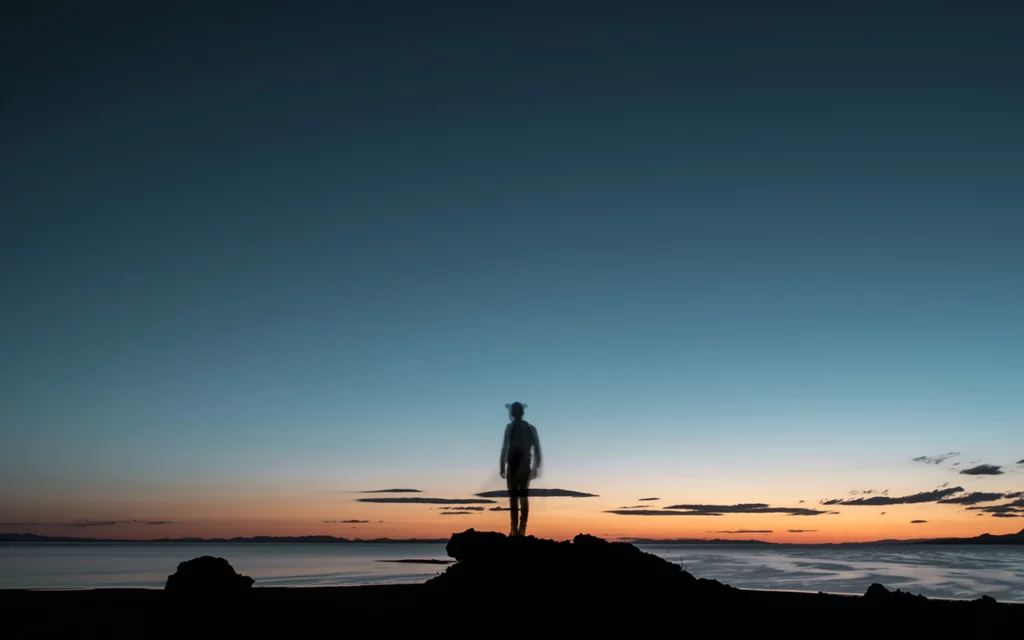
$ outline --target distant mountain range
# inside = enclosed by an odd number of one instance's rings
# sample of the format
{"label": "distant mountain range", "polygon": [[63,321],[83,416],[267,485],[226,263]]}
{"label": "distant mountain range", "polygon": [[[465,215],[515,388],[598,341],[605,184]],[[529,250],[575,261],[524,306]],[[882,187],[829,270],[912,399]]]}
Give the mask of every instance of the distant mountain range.
{"label": "distant mountain range", "polygon": [[449,539],[392,539],[386,538],[364,539],[350,539],[324,535],[296,536],[269,536],[218,538],[166,538],[143,540],[115,539],[103,539],[79,537],[48,536],[20,533],[0,533],[0,542],[66,542],[89,543],[328,543],[345,544],[368,543],[386,544],[413,543],[447,543]]}
{"label": "distant mountain range", "polygon": [[[60,542],[91,543],[321,543],[344,544],[412,544],[427,543],[440,544],[447,543],[449,539],[392,539],[386,538],[364,539],[350,539],[324,535],[298,536],[266,536],[223,538],[166,538],[143,540],[103,539],[78,537],[48,536],[20,533],[0,533],[0,542]],[[994,545],[1024,545],[1024,528],[1020,532],[1002,535],[983,534],[977,537],[965,538],[896,539],[851,543],[823,543],[815,546],[838,546],[896,544]],[[795,543],[779,543],[762,540],[696,539],[658,539],[637,538],[620,540],[636,545],[656,546],[661,545],[786,545]]]}
{"label": "distant mountain range", "polygon": [[[1024,528],[1020,532],[1002,535],[983,534],[976,537],[962,538],[890,539],[867,542],[827,543],[818,543],[813,546],[840,546],[909,544],[907,545],[926,544],[962,545],[1024,545]],[[731,544],[758,545],[788,545],[800,543],[779,543],[762,540],[687,539],[671,539],[665,540],[637,538],[621,540],[636,545],[683,545],[706,544],[713,545],[720,544],[727,545]]]}
{"label": "distant mountain range", "polygon": [[637,538],[622,538],[617,541],[624,542],[636,545],[647,545],[651,546],[662,545],[672,546],[673,545],[735,545],[739,544],[746,545],[767,545],[780,544],[762,540],[744,540],[722,539],[718,538],[712,539],[688,538],[676,539],[659,539]]}

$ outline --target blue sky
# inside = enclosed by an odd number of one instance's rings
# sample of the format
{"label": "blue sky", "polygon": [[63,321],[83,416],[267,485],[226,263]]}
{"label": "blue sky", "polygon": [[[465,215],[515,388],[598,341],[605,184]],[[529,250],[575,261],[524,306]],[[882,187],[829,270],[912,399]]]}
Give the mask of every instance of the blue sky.
{"label": "blue sky", "polygon": [[427,483],[441,492],[474,492],[494,484],[506,401],[525,400],[546,444],[550,483],[595,492],[707,492],[728,500],[795,499],[812,482],[824,493],[900,482],[910,493],[937,485],[907,460],[950,450],[1010,467],[1024,456],[1022,182],[1022,50],[1008,15],[930,5],[926,13],[865,7],[831,13],[796,8],[700,10],[606,6],[374,8],[356,3],[342,9],[224,11],[67,9],[66,21],[28,8],[11,17],[25,28],[9,44],[3,124],[0,356],[3,502],[10,512],[85,492],[95,505],[133,485],[184,503],[203,487],[283,487],[299,491]]}

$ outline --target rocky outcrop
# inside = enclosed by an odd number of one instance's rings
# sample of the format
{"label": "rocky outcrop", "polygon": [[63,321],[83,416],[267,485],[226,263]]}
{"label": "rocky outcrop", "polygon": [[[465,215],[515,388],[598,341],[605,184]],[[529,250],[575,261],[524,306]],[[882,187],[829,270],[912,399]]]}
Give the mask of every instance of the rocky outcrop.
{"label": "rocky outcrop", "polygon": [[443,594],[460,607],[491,607],[505,603],[537,610],[572,611],[590,610],[596,613],[608,607],[666,605],[679,602],[679,598],[721,598],[736,590],[715,581],[698,580],[677,565],[625,543],[608,541],[581,533],[571,541],[560,542],[530,537],[509,537],[495,532],[478,532],[471,529],[452,536],[447,547],[448,555],[458,561],[442,574],[427,582],[427,587],[435,594]]}
{"label": "rocky outcrop", "polygon": [[203,556],[179,563],[176,572],[168,577],[165,586],[165,591],[177,595],[202,596],[234,596],[248,591],[254,582],[253,578],[237,573],[225,558]]}
{"label": "rocky outcrop", "polygon": [[872,583],[863,596],[865,602],[873,606],[908,608],[909,607],[919,607],[927,605],[928,599],[920,594],[916,595],[909,592],[898,589],[891,591],[879,583]]}

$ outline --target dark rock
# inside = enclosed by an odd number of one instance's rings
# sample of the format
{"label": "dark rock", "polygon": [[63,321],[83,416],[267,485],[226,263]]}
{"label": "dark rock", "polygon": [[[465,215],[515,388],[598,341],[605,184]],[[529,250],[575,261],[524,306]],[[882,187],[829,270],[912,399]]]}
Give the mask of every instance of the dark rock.
{"label": "dark rock", "polygon": [[236,573],[226,559],[209,556],[204,556],[179,563],[176,572],[168,577],[165,587],[166,591],[176,594],[213,596],[231,596],[247,591],[254,582],[253,578]]}
{"label": "dark rock", "polygon": [[447,547],[449,555],[459,561],[426,584],[433,593],[447,596],[444,600],[463,610],[478,607],[493,608],[495,603],[521,603],[538,611],[553,613],[564,611],[579,611],[607,612],[607,607],[667,605],[677,604],[680,598],[715,597],[735,590],[716,581],[696,579],[677,565],[623,542],[609,542],[593,536],[580,534],[571,541],[561,542],[531,537],[509,537],[495,532],[479,532],[472,529],[452,536]]}
{"label": "dark rock", "polygon": [[970,602],[974,605],[990,607],[994,606],[998,604],[996,600],[990,596],[984,595]]}
{"label": "dark rock", "polygon": [[873,606],[898,607],[902,608],[918,606],[923,606],[928,603],[928,599],[922,595],[918,594],[917,595],[898,589],[891,591],[882,585],[874,582],[866,591],[864,597],[865,602]]}
{"label": "dark rock", "polygon": [[880,599],[889,596],[890,592],[886,587],[878,583],[872,583],[863,596],[867,599]]}

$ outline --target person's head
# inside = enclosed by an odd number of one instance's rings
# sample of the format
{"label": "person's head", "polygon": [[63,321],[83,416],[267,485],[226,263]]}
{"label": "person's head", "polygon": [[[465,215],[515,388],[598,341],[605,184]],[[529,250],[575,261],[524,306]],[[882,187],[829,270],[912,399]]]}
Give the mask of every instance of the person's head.
{"label": "person's head", "polygon": [[512,419],[520,419],[523,417],[525,410],[525,405],[519,402],[513,402],[512,404],[508,405],[509,413]]}

